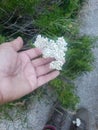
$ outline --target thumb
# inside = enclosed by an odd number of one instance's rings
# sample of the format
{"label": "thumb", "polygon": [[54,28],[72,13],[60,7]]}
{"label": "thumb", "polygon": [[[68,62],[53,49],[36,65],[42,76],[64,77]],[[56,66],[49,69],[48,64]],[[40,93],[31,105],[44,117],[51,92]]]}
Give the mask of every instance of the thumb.
{"label": "thumb", "polygon": [[18,37],[18,38],[10,42],[10,45],[16,50],[14,51],[19,51],[23,46],[23,39],[20,37]]}

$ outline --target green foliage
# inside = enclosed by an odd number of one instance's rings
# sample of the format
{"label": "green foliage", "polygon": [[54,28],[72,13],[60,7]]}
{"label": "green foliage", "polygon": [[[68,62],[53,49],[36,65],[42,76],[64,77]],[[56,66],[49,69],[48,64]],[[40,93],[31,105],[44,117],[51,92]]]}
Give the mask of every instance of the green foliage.
{"label": "green foliage", "polygon": [[79,99],[75,94],[75,88],[74,84],[66,82],[68,81],[66,80],[65,79],[65,78],[61,80],[61,78],[56,78],[55,80],[51,81],[50,85],[55,88],[55,90],[58,95],[60,101],[65,108],[75,109],[76,105],[79,101]]}
{"label": "green foliage", "polygon": [[83,2],[83,0],[73,0],[75,1],[69,0],[63,0],[62,4],[61,4],[63,8],[65,11],[66,17],[69,18],[73,18],[77,16],[78,12],[78,11],[81,7],[81,5]]}
{"label": "green foliage", "polygon": [[[54,38],[54,37],[63,36],[61,35],[68,37],[66,36],[70,36],[71,37],[77,33],[78,29],[77,30],[78,25],[76,21],[70,17],[71,18],[66,18],[67,16],[65,15],[67,15],[65,10],[61,7],[61,5],[59,5],[59,6],[54,4],[54,5],[51,6],[53,7],[50,6],[49,5],[47,10],[49,10],[45,12],[47,13],[41,14],[35,19],[34,25],[39,27],[40,31],[40,33],[45,35],[46,36]],[[72,13],[73,12],[70,12],[70,16]]]}
{"label": "green foliage", "polygon": [[58,7],[50,7],[52,8],[51,11],[49,7],[48,7],[50,11],[49,11],[46,13],[39,15],[39,16],[35,21],[35,25],[39,27],[41,32],[42,33],[46,35],[46,34],[50,35],[54,35],[53,36],[57,34],[63,35],[61,34],[60,34],[59,30],[61,29],[56,26],[58,25],[56,25],[59,19],[62,18],[63,11]]}
{"label": "green foliage", "polygon": [[35,9],[36,5],[40,3],[40,0],[27,0],[29,1],[25,0],[20,0],[22,1],[18,0],[1,0],[0,3],[0,8],[1,12],[0,15],[10,15],[10,14],[14,12],[12,11],[16,11],[17,13],[17,15],[21,15],[22,16],[27,14],[30,15],[34,14]]}
{"label": "green foliage", "polygon": [[70,36],[70,37],[76,33],[77,31],[77,25],[75,21],[71,19],[65,19],[60,13],[62,12],[58,12],[59,13],[58,16],[56,11],[56,13],[53,13],[53,12],[49,14],[44,16],[45,15],[41,15],[36,21],[35,19],[35,25],[39,27],[40,29],[40,33],[44,35],[52,38],[57,37],[63,36],[61,35],[68,37],[66,36]]}
{"label": "green foliage", "polygon": [[0,35],[0,44],[1,44],[6,41],[6,38],[4,36]]}
{"label": "green foliage", "polygon": [[68,50],[66,56],[66,64],[65,64],[63,73],[67,76],[71,78],[75,78],[82,74],[82,73],[86,73],[87,71],[91,71],[92,69],[92,63],[94,60],[94,56],[92,54],[92,50],[90,49],[94,47],[93,43],[94,41],[94,39],[93,39],[88,36],[84,36],[82,37],[81,37],[72,41],[73,42],[69,42],[68,46]]}

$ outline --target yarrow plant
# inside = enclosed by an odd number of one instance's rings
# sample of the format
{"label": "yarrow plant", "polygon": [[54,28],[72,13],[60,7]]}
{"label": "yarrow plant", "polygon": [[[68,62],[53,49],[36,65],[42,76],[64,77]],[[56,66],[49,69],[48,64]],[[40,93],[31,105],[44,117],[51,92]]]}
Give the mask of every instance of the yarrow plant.
{"label": "yarrow plant", "polygon": [[50,64],[50,68],[60,70],[62,70],[62,67],[65,61],[65,57],[67,49],[67,43],[64,39],[63,37],[60,37],[56,40],[52,40],[46,37],[42,37],[41,35],[38,35],[35,42],[34,43],[35,47],[37,47],[41,49],[42,51],[43,57],[45,58],[52,57],[50,58],[55,58],[55,61],[52,61]]}

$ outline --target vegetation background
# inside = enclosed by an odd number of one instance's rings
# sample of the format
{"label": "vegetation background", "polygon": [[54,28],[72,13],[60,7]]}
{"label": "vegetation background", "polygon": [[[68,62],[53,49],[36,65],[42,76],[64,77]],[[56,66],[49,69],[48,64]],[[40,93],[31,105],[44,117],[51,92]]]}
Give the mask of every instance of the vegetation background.
{"label": "vegetation background", "polygon": [[[76,94],[75,93],[75,87],[73,82],[75,78],[76,78],[82,74],[92,70],[92,63],[94,59],[93,55],[92,54],[92,49],[94,45],[92,44],[94,39],[91,38],[87,36],[80,36],[79,33],[79,28],[78,19],[77,21],[79,11],[82,6],[84,0],[33,0],[1,0],[0,3],[0,43],[11,40],[17,37],[18,36],[22,36],[24,40],[26,48],[28,46],[33,47],[33,43],[37,35],[40,34],[47,37],[52,39],[56,39],[58,37],[63,36],[68,43],[68,49],[65,59],[66,57],[66,63],[64,66],[60,76],[56,79],[52,81],[49,83],[54,89],[58,96],[58,100],[61,102],[64,107],[74,109],[79,100]],[[37,94],[40,95],[40,91],[37,91]]]}

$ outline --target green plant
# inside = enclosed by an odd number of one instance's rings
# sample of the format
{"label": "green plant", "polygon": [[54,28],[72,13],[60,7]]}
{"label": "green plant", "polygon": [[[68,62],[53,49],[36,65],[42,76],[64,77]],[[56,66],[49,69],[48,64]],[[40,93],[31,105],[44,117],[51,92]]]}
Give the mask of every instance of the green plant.
{"label": "green plant", "polygon": [[[47,11],[48,9],[48,13],[46,10],[46,13],[42,14],[39,15],[35,20],[34,25],[38,27],[39,27],[39,31],[40,33],[45,35],[46,36],[53,38],[55,37],[62,36],[62,35],[66,37],[68,36],[72,37],[74,35],[78,32],[78,25],[76,21],[77,20],[75,20],[70,17],[71,18],[66,18],[66,13],[64,9],[59,5],[59,6],[57,5],[53,5],[55,6],[50,7],[52,6],[48,7]],[[70,13],[71,15],[71,12]]]}
{"label": "green plant", "polygon": [[94,43],[94,39],[89,37],[90,36],[84,36],[82,37],[81,37],[70,42],[69,41],[68,48],[69,48],[66,55],[66,63],[64,67],[64,71],[63,71],[66,76],[71,78],[75,78],[81,75],[82,74],[92,70],[92,64],[94,60],[94,56],[92,54],[92,50],[90,49],[94,47],[93,41]]}
{"label": "green plant", "polygon": [[4,36],[0,35],[0,44],[1,44],[6,41],[6,38]]}
{"label": "green plant", "polygon": [[36,5],[37,5],[42,1],[38,0],[27,0],[29,1],[25,0],[20,1],[18,0],[13,0],[15,1],[11,0],[1,0],[0,3],[0,9],[1,11],[0,16],[7,15],[11,15],[11,13],[16,13],[12,11],[17,11],[18,14],[15,15],[21,15],[21,16],[29,14],[27,15],[33,15],[35,12],[34,13]]}
{"label": "green plant", "polygon": [[61,5],[62,5],[62,6],[65,11],[67,19],[68,18],[72,18],[76,17],[79,11],[84,0],[73,0],[75,1],[69,0],[64,0]]}
{"label": "green plant", "polygon": [[80,101],[79,100],[78,96],[75,95],[75,87],[73,83],[69,80],[67,79],[66,81],[66,78],[62,79],[64,78],[60,77],[58,78],[57,78],[54,80],[50,82],[50,85],[55,88],[55,90],[58,95],[58,97],[60,101],[65,108],[75,109],[76,104]]}

